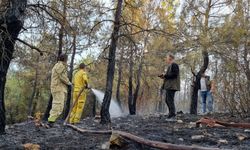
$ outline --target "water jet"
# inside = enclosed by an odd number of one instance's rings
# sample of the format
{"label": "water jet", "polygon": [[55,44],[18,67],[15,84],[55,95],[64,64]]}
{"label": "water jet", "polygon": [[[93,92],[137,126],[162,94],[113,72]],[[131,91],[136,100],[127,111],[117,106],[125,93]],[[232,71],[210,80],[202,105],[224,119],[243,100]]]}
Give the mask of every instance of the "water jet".
{"label": "water jet", "polygon": [[[122,110],[116,101],[117,100],[111,99],[110,108],[109,107],[110,116],[113,117],[121,117],[123,114]],[[91,89],[94,94],[95,95],[97,100],[99,104],[102,104],[104,97],[104,92],[101,91],[96,89]]]}

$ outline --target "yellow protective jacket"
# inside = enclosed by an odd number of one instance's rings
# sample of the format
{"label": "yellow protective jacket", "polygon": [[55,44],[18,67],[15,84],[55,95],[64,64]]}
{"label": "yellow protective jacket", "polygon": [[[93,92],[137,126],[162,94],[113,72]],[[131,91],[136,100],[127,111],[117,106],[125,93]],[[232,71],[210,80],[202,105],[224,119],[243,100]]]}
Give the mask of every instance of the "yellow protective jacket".
{"label": "yellow protective jacket", "polygon": [[81,69],[77,71],[74,76],[74,82],[73,80],[74,86],[74,92],[78,92],[83,88],[87,88],[88,84],[88,80],[87,73],[82,69]]}
{"label": "yellow protective jacket", "polygon": [[64,62],[60,61],[56,64],[55,65],[52,70],[51,83],[51,90],[52,94],[54,92],[67,92],[67,88],[68,88],[67,86],[71,84],[70,80],[68,79],[67,70],[67,66]]}

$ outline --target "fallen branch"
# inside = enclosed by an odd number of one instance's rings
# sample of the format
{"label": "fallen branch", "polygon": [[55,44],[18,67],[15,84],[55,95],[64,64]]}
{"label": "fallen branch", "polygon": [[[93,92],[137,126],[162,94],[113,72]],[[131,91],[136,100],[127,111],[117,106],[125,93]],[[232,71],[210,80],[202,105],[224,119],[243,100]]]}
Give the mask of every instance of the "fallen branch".
{"label": "fallen branch", "polygon": [[213,148],[197,147],[193,146],[179,145],[167,143],[160,142],[151,140],[145,139],[141,137],[139,137],[130,133],[125,132],[121,131],[113,131],[114,134],[117,134],[124,138],[128,139],[132,141],[134,141],[141,144],[156,148],[166,150],[215,150],[218,148]]}
{"label": "fallen branch", "polygon": [[198,125],[203,124],[208,126],[209,127],[219,127],[217,126],[224,127],[228,127],[239,128],[243,128],[250,129],[250,123],[229,123],[217,120],[210,118],[205,117],[203,118],[202,118],[198,121],[195,123]]}
{"label": "fallen branch", "polygon": [[67,124],[67,126],[81,133],[85,133],[100,134],[112,134],[112,130],[90,130],[82,129],[76,126],[71,124]]}
{"label": "fallen branch", "polygon": [[230,123],[219,121],[217,121],[215,122],[226,127],[242,128],[245,128],[250,129],[250,124],[248,123]]}
{"label": "fallen branch", "polygon": [[160,149],[165,150],[220,150],[217,148],[209,148],[201,147],[191,146],[179,145],[167,143],[160,142],[146,139],[143,138],[123,131],[111,130],[100,130],[102,131],[94,130],[90,130],[82,129],[73,125],[69,124],[67,124],[67,126],[81,133],[85,133],[100,134],[115,134],[120,136],[124,138],[141,144],[146,145],[151,147]]}

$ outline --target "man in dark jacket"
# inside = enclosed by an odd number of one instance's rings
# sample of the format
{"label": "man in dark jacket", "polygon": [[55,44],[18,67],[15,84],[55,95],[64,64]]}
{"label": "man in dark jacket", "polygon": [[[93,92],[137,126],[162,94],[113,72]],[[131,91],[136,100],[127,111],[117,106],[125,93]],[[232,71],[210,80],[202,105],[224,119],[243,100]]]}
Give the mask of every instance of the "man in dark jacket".
{"label": "man in dark jacket", "polygon": [[169,109],[169,113],[168,118],[173,118],[177,115],[174,113],[176,113],[174,100],[175,94],[176,91],[180,91],[180,82],[179,65],[174,62],[175,58],[174,55],[170,54],[169,54],[166,59],[166,62],[168,66],[166,72],[158,77],[162,78],[164,80],[163,89],[166,90],[166,102]]}

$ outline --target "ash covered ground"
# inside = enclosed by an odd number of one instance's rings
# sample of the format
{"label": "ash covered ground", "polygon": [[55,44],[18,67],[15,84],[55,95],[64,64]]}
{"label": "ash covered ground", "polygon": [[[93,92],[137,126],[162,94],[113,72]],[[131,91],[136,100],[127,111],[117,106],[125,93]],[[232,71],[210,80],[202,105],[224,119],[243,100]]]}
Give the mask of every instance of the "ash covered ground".
{"label": "ash covered ground", "polygon": [[[168,143],[184,145],[194,145],[212,148],[229,149],[240,149],[245,150],[250,149],[250,130],[244,129],[219,127],[221,128],[198,127],[200,128],[195,127],[194,122],[205,116],[197,116],[186,114],[177,115],[176,121],[167,121],[167,116],[158,114],[157,115],[143,116],[129,116],[112,119],[112,128],[115,130],[125,131],[144,138],[157,141]],[[105,144],[109,141],[111,135],[89,134],[90,133],[82,134],[70,128],[62,125],[62,123],[56,124],[53,128],[47,129],[43,127],[37,128],[32,120],[22,123],[9,126],[6,132],[8,134],[0,136],[0,149],[23,149],[23,145],[28,143],[37,144],[43,149],[91,149],[95,150],[104,148]],[[93,118],[88,118],[81,121],[77,126],[84,129],[95,130],[105,129],[106,127],[100,125],[98,121]],[[208,115],[208,117],[230,122],[239,122],[250,123],[250,118],[242,118],[231,116],[227,114],[215,114],[211,115]],[[123,147],[113,149],[133,150],[138,149],[154,149],[134,142],[129,142]]]}

